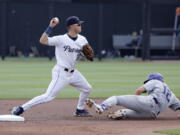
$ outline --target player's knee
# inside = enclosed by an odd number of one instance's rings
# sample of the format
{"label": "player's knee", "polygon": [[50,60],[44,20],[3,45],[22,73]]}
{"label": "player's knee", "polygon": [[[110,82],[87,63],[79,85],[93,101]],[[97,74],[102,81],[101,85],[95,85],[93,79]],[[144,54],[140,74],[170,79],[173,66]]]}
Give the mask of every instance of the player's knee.
{"label": "player's knee", "polygon": [[49,96],[48,98],[47,96],[46,102],[52,101],[55,97],[53,97]]}
{"label": "player's knee", "polygon": [[55,97],[54,97],[50,95],[44,94],[43,97],[44,102],[48,102],[52,101]]}
{"label": "player's knee", "polygon": [[92,87],[89,83],[88,88],[88,89],[89,94],[92,90]]}
{"label": "player's knee", "polygon": [[90,93],[92,91],[92,87],[89,83],[86,88],[82,90],[85,92]]}

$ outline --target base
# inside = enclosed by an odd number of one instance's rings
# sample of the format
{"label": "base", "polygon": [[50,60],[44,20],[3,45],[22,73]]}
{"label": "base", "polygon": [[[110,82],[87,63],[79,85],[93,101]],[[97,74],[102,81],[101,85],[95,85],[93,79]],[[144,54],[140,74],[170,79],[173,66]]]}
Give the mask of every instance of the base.
{"label": "base", "polygon": [[0,121],[13,121],[11,122],[15,121],[20,122],[26,121],[25,120],[23,117],[14,115],[0,115]]}

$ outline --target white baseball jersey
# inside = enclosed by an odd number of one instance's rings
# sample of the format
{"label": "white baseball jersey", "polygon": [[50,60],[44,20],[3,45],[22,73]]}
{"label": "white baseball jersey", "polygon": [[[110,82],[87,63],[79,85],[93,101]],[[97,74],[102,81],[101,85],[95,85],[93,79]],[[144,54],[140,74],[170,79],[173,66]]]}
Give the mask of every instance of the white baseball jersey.
{"label": "white baseball jersey", "polygon": [[48,45],[53,46],[55,46],[55,55],[57,60],[57,64],[60,66],[65,67],[69,69],[74,69],[77,62],[78,56],[79,56],[83,46],[87,44],[88,43],[87,39],[83,36],[79,34],[78,35],[76,40],[75,41],[68,36],[68,34],[63,34],[65,35],[61,35],[52,37],[48,37]]}
{"label": "white baseball jersey", "polygon": [[156,98],[160,106],[160,112],[161,112],[168,108],[169,107],[174,110],[180,109],[180,102],[168,87],[167,84],[162,82],[158,80],[151,80],[149,81],[143,85],[148,93],[150,95]]}

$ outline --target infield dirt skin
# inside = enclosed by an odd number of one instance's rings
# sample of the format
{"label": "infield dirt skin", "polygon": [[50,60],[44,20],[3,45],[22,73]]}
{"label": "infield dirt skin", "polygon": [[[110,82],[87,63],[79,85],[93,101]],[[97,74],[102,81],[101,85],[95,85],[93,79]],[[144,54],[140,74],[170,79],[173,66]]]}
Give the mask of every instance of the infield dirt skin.
{"label": "infield dirt skin", "polygon": [[[180,119],[177,118],[180,113],[180,111],[174,112],[169,109],[159,115],[157,119],[149,120],[150,119],[136,120],[109,120],[106,116],[109,112],[117,109],[120,107],[115,107],[101,115],[96,114],[94,110],[87,108],[89,112],[93,113],[93,117],[74,117],[73,114],[76,108],[77,103],[79,99],[56,99],[50,102],[38,105],[25,112],[22,116],[26,119],[25,122],[0,122],[0,135],[159,135],[153,131],[156,131],[166,129],[180,129]],[[29,100],[0,100],[0,115],[9,114],[14,106],[18,106],[28,101]],[[96,99],[94,100],[100,103],[104,99]]]}

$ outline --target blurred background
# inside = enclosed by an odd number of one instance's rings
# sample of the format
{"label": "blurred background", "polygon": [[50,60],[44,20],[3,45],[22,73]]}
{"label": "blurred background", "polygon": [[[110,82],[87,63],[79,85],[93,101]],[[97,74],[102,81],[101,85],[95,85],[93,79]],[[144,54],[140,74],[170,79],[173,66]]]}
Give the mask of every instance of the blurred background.
{"label": "blurred background", "polygon": [[[134,94],[134,90],[141,85],[149,73],[156,72],[163,74],[165,79],[174,93],[180,98],[180,69],[180,7],[180,0],[0,0],[0,89],[0,98],[4,99],[19,98],[31,98],[44,92],[51,80],[51,70],[56,62],[54,55],[54,47],[40,45],[39,40],[41,35],[47,27],[52,17],[58,17],[61,23],[55,27],[51,36],[67,33],[65,21],[67,17],[75,15],[85,22],[82,27],[82,34],[86,36],[95,53],[95,62],[80,61],[76,67],[87,79],[93,88],[91,97],[100,98],[108,97],[112,95],[130,94]],[[78,98],[79,92],[75,91],[73,87],[67,86],[57,98]],[[155,60],[164,60],[162,61],[153,61]]]}
{"label": "blurred background", "polygon": [[0,54],[3,61],[6,56],[17,57],[47,57],[51,60],[54,56],[54,48],[40,45],[39,40],[40,37],[48,25],[51,18],[56,16],[60,18],[60,23],[53,31],[52,35],[64,34],[66,31],[65,19],[69,16],[75,15],[84,21],[82,34],[86,36],[88,40],[95,52],[95,56],[100,60],[104,58],[116,58],[116,57],[133,59],[136,58],[140,58],[144,60],[155,59],[180,59],[180,8],[180,1],[178,0],[0,0]]}

